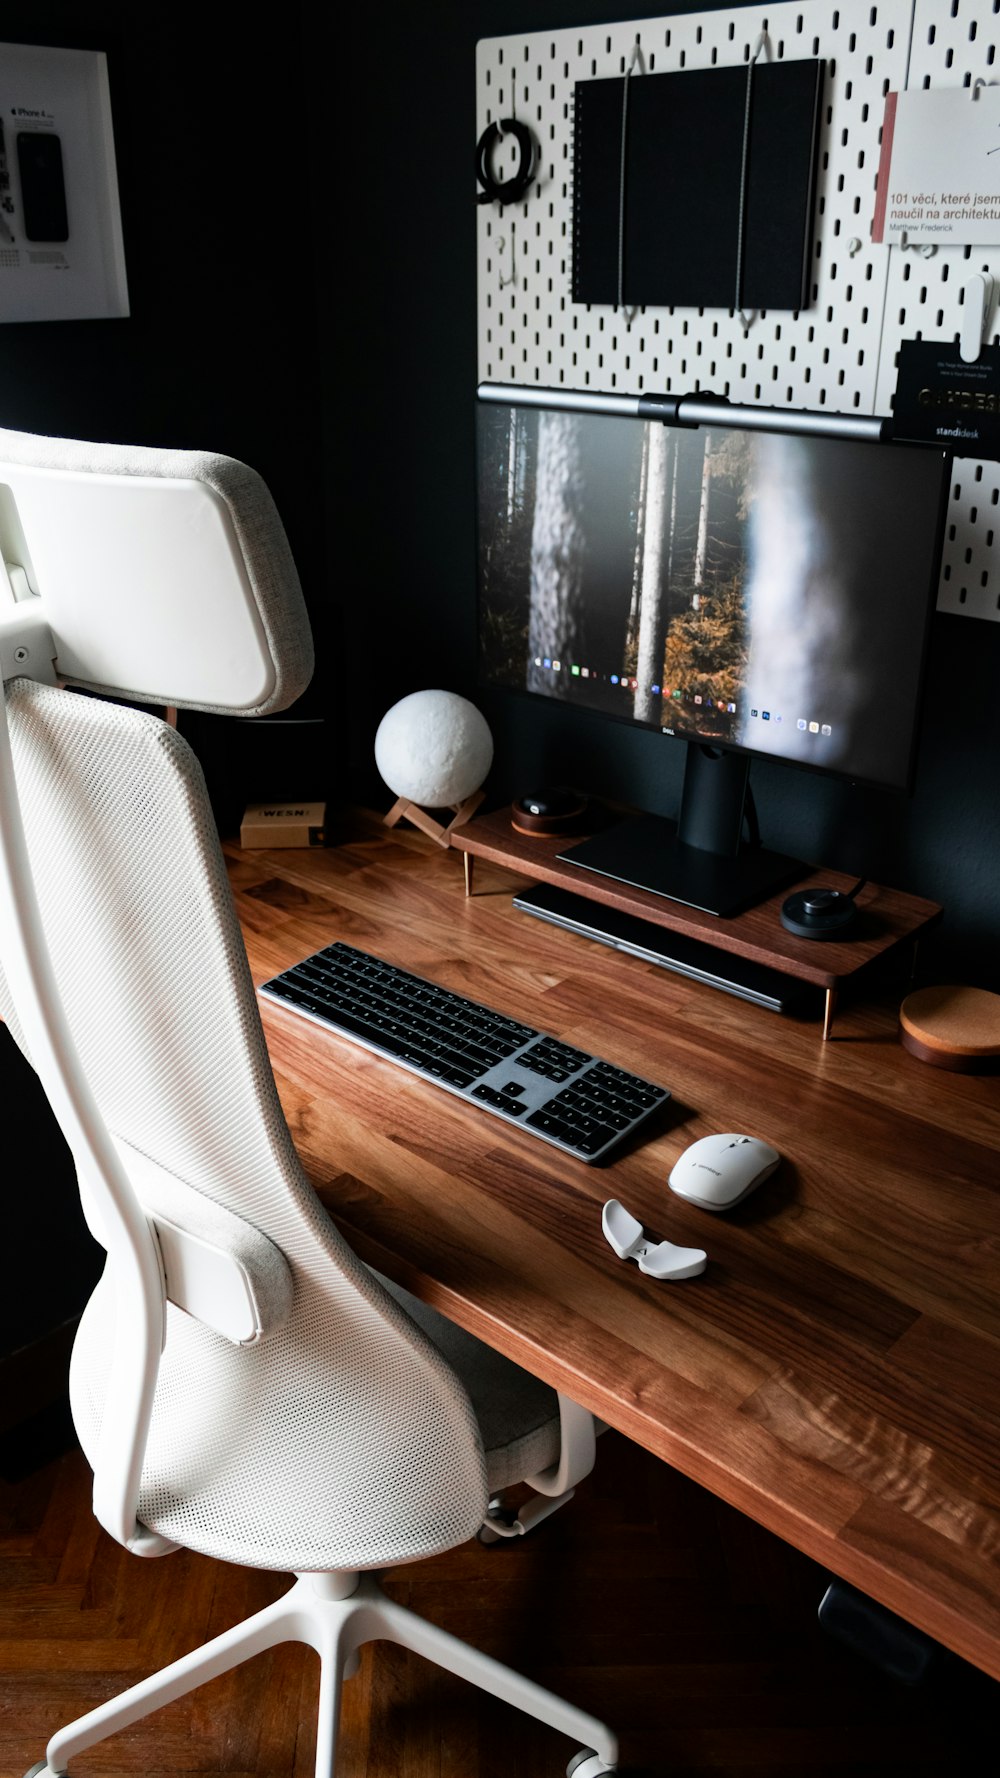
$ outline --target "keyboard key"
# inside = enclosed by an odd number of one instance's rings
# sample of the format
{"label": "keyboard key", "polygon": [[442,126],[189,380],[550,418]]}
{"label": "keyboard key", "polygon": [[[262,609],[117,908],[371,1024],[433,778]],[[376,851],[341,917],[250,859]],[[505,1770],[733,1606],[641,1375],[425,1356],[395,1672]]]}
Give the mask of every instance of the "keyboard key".
{"label": "keyboard key", "polygon": [[473,1088],[472,1094],[474,1098],[482,1100],[495,1108],[504,1110],[514,1117],[523,1114],[526,1109],[525,1105],[491,1087],[481,1084]]}

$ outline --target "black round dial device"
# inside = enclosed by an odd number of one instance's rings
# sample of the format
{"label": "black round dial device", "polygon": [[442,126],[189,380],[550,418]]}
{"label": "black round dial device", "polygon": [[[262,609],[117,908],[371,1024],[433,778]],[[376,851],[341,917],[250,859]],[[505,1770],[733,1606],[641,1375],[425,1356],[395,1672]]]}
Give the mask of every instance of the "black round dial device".
{"label": "black round dial device", "polygon": [[780,911],[782,925],[795,935],[813,939],[829,939],[841,937],[857,917],[857,907],[854,899],[857,889],[848,894],[831,888],[816,888],[797,892],[785,900]]}

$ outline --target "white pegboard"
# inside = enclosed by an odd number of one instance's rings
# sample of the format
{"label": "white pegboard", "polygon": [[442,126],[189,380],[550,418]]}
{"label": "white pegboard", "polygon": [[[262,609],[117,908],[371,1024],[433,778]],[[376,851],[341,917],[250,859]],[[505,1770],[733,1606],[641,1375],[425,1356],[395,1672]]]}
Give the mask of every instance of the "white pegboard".
{"label": "white pegboard", "polygon": [[[1000,242],[991,267],[989,250],[942,249],[929,261],[913,251],[873,245],[870,238],[885,92],[916,85],[956,85],[994,76],[994,49],[1000,38],[1000,0],[786,0],[772,7],[751,7],[484,40],[477,49],[477,133],[496,120],[513,115],[530,126],[540,147],[539,176],[520,204],[478,210],[479,380],[607,390],[718,391],[739,402],[868,413],[889,411],[895,380],[895,356],[902,337],[958,338],[965,272],[986,265],[1000,276]],[[818,169],[811,301],[801,312],[760,312],[746,328],[734,311],[642,307],[630,322],[612,308],[571,301],[573,100],[575,81],[623,74],[637,42],[649,73],[745,64],[760,32],[766,30],[775,59],[823,58],[826,63]],[[939,607],[1000,621],[1000,570],[993,569],[993,525],[1000,493],[1000,464],[957,463]],[[497,149],[494,176],[506,180],[516,168],[516,147],[511,141]]]}
{"label": "white pegboard", "polygon": [[[971,272],[989,269],[1000,281],[1000,241],[995,248],[941,247],[926,258],[920,249],[890,249],[885,316],[875,410],[888,412],[894,391],[898,350],[904,338],[959,339],[966,280]],[[1000,621],[1000,561],[994,548],[994,531],[1000,531],[1000,462],[959,459],[956,464],[945,542],[938,609]],[[908,83],[909,88],[966,86],[971,91],[973,80],[1000,80],[996,59],[1000,42],[1000,0],[916,0]],[[989,339],[1000,341],[995,315]]]}

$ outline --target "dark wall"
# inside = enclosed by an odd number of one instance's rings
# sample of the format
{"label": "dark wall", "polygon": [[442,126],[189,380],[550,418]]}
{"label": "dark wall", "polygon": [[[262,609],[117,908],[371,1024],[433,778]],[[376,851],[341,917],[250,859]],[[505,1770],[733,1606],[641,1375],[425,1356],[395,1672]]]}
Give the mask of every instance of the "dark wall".
{"label": "dark wall", "polygon": [[295,716],[331,722],[293,733],[285,722],[253,726],[215,718],[181,717],[197,748],[228,826],[249,796],[326,795],[341,748],[327,691],[341,653],[328,582],[326,478],[322,465],[325,415],[317,390],[319,304],[315,245],[325,219],[312,206],[298,6],[284,8],[280,30],[247,29],[247,13],[229,0],[208,0],[192,15],[104,0],[87,5],[38,0],[30,8],[0,5],[0,39],[104,49],[108,59],[131,315],[126,319],[0,326],[0,424],[26,431],[218,451],[251,462],[271,487],[293,544],[317,639],[316,684],[297,708]]}
{"label": "dark wall", "polygon": [[[330,694],[341,660],[328,577],[324,411],[318,388],[319,303],[315,242],[326,221],[313,207],[306,154],[285,151],[284,136],[308,138],[298,8],[285,7],[278,26],[251,27],[244,7],[207,0],[192,13],[104,0],[89,6],[35,0],[31,7],[0,4],[0,40],[105,49],[108,56],[131,312],[130,319],[0,326],[0,426],[50,434],[215,450],[250,461],[270,484],[289,531],[316,631],[319,671],[295,714],[314,719],[307,728],[183,716],[227,826],[249,797],[327,795],[339,767],[338,710]],[[66,1152],[27,1068],[6,1033],[0,1033],[0,1088],[5,1106],[18,1105],[23,1115],[3,1119],[10,1239],[28,1284],[8,1290],[0,1330],[0,1356],[80,1311],[100,1259],[82,1226]]]}
{"label": "dark wall", "polygon": [[[498,753],[489,786],[497,800],[540,783],[562,780],[660,813],[676,814],[684,750],[678,744],[580,713],[493,695],[476,688],[474,660],[473,406],[476,374],[474,54],[477,38],[704,8],[696,5],[650,8],[553,0],[540,7],[502,0],[437,5],[423,16],[399,7],[395,23],[381,26],[368,97],[367,148],[352,169],[338,132],[329,134],[325,164],[331,186],[348,193],[351,253],[330,244],[326,283],[351,300],[351,334],[331,326],[324,331],[326,412],[338,415],[348,444],[349,531],[366,566],[364,597],[350,579],[344,587],[351,664],[364,663],[351,688],[351,740],[356,779],[370,799],[388,799],[375,774],[370,749],[379,718],[397,697],[424,686],[443,685],[478,701],[493,728]],[[862,790],[766,761],[755,763],[752,778],[766,844],[941,901],[947,917],[931,963],[936,973],[1000,988],[1000,844],[994,787],[1000,775],[1000,728],[993,714],[1000,675],[1000,624],[938,615],[934,621],[916,793],[911,799]]]}

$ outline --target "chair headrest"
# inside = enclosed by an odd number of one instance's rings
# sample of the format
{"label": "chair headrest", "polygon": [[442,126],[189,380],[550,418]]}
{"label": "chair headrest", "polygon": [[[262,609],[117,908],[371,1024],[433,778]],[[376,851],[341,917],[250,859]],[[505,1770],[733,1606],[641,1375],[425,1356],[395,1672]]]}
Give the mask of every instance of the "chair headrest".
{"label": "chair headrest", "polygon": [[0,429],[0,625],[14,621],[17,603],[30,599],[52,635],[56,676],[74,684],[126,700],[253,716],[287,707],[306,688],[313,669],[312,639],[305,604],[287,537],[268,489],[256,472],[234,459],[208,453],[55,439]]}

